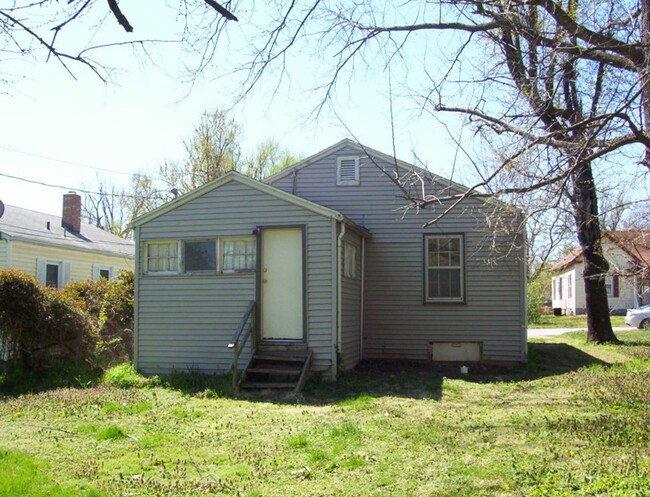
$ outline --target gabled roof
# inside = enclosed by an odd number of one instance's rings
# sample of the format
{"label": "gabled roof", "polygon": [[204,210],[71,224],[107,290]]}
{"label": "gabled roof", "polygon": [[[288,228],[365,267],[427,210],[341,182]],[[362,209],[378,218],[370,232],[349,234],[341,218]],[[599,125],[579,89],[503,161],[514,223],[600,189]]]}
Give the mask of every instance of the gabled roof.
{"label": "gabled roof", "polygon": [[555,264],[551,269],[553,271],[559,271],[573,264],[582,262],[582,247],[577,247]]}
{"label": "gabled roof", "polygon": [[468,188],[458,183],[452,181],[427,170],[361,144],[353,140],[346,138],[331,146],[311,156],[306,158],[287,168],[265,179],[265,183],[272,183],[316,162],[336,152],[347,148],[351,148],[373,160],[380,160],[389,164],[394,165],[403,170],[409,172],[415,172],[427,176],[432,180],[445,185],[461,193],[467,192]]}
{"label": "gabled roof", "polygon": [[609,239],[618,246],[639,265],[647,268],[650,267],[650,231],[636,230],[626,230],[624,231],[615,231],[605,232],[604,237]]}
{"label": "gabled roof", "polygon": [[284,201],[303,208],[310,211],[345,223],[355,228],[365,235],[369,234],[368,230],[358,225],[339,212],[286,192],[265,183],[258,181],[238,172],[233,170],[216,179],[197,188],[135,219],[132,223],[133,226],[138,226],[151,221],[162,215],[190,202],[195,199],[228,183],[234,181],[245,185]]}
{"label": "gabled roof", "polygon": [[122,238],[86,223],[81,223],[81,229],[79,233],[68,231],[61,226],[62,220],[60,216],[39,212],[5,204],[5,213],[0,219],[0,233],[3,238],[7,238],[67,249],[101,253],[110,255],[133,258],[135,250],[133,242]]}
{"label": "gabled roof", "polygon": [[[624,231],[608,231],[603,233],[603,239],[608,239],[621,249],[624,253],[632,259],[634,263],[646,268],[650,268],[650,231],[638,230],[626,230]],[[573,264],[582,263],[582,250],[580,246],[555,264],[551,269],[554,271],[559,271]]]}

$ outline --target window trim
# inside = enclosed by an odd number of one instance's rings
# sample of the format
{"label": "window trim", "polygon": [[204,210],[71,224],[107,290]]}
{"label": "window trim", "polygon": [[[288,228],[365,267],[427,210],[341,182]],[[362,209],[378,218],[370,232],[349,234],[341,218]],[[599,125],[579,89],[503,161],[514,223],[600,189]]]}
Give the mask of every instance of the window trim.
{"label": "window trim", "polygon": [[[190,275],[195,274],[199,275],[204,274],[212,274],[219,273],[219,265],[220,255],[219,250],[220,246],[219,242],[219,238],[199,238],[195,239],[181,239],[180,242],[182,251],[180,255],[179,270],[179,274],[185,274]],[[203,242],[213,242],[215,245],[215,269],[206,269],[198,270],[196,269],[188,271],[186,268],[186,261],[185,257],[186,253],[186,243],[201,243]]]}
{"label": "window trim", "polygon": [[[225,236],[217,238],[217,251],[218,263],[217,267],[220,274],[230,274],[253,273],[256,271],[258,254],[257,247],[257,237],[250,235],[246,236]],[[224,269],[224,261],[225,251],[223,247],[225,242],[230,241],[238,241],[236,240],[253,241],[255,244],[253,254],[255,258],[253,268],[239,269]]]}
{"label": "window trim", "polygon": [[108,271],[109,275],[108,281],[113,279],[115,272],[113,266],[98,264],[93,264],[92,269],[93,273],[92,280],[96,282],[101,279],[101,271]]}
{"label": "window trim", "polygon": [[[181,274],[182,272],[181,264],[182,256],[181,252],[182,248],[182,240],[174,239],[166,239],[164,240],[149,240],[144,242],[144,259],[143,263],[144,269],[144,274],[154,276],[163,276]],[[154,245],[161,245],[166,244],[170,245],[176,243],[177,245],[176,270],[162,271],[150,271],[149,266],[149,246]]]}
{"label": "window trim", "polygon": [[[467,263],[465,255],[466,254],[465,245],[465,233],[425,233],[423,236],[422,250],[423,258],[423,289],[424,303],[431,304],[466,304],[466,269]],[[429,266],[428,239],[449,239],[451,238],[459,239],[460,245],[460,297],[429,297],[428,293],[429,289]]]}
{"label": "window trim", "polygon": [[[249,235],[235,235],[233,236],[219,236],[208,238],[189,238],[157,240],[149,240],[143,241],[142,270],[142,274],[148,276],[168,276],[175,275],[180,276],[195,275],[199,276],[212,275],[226,275],[255,273],[257,270],[257,260],[259,256],[257,248],[258,242],[257,237]],[[223,246],[226,241],[244,240],[254,242],[255,248],[253,252],[254,260],[253,268],[230,270],[224,270],[223,257],[224,253]],[[186,243],[196,243],[199,242],[213,242],[215,245],[215,254],[216,258],[215,269],[187,271],[185,267],[185,257]],[[162,245],[165,244],[177,244],[176,270],[170,271],[150,271],[149,266],[149,246],[154,245]]]}
{"label": "window trim", "polygon": [[[620,298],[620,279],[618,275],[613,275],[611,274],[606,276],[605,284],[606,288],[607,298]],[[609,289],[608,287],[609,282]]]}
{"label": "window trim", "polygon": [[344,240],[343,245],[343,277],[351,279],[357,279],[357,246],[350,242]]}
{"label": "window trim", "polygon": [[[62,262],[58,261],[52,261],[46,260],[44,264],[45,270],[45,276],[43,285],[48,288],[47,275],[47,270],[49,266],[57,267],[57,280],[56,285],[53,286],[54,289],[58,289],[62,288],[63,266]],[[53,287],[50,284],[49,287]]]}
{"label": "window trim", "polygon": [[[336,181],[336,186],[358,186],[360,183],[360,172],[359,157],[355,156],[342,156],[337,158]],[[343,161],[349,161],[354,160],[355,176],[354,180],[345,180],[341,179],[341,166]]]}

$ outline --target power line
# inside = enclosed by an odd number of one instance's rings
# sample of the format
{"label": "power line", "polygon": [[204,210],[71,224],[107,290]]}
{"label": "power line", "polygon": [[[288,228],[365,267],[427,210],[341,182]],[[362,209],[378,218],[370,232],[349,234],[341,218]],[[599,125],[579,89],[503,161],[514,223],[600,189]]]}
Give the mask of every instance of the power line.
{"label": "power line", "polygon": [[75,166],[80,167],[88,168],[111,173],[120,174],[131,176],[133,174],[122,171],[119,171],[106,168],[103,168],[82,163],[65,160],[46,156],[37,154],[13,147],[5,145],[0,144],[0,149],[2,149],[21,154],[51,161]]}
{"label": "power line", "polygon": [[[28,183],[47,187],[79,192],[91,195],[96,195],[120,198],[127,198],[139,200],[143,200],[153,198],[150,196],[139,196],[122,193],[97,192],[79,188],[53,184],[24,178],[4,173],[0,173],[0,176]],[[150,193],[159,194],[170,193],[166,190],[157,190]]]}

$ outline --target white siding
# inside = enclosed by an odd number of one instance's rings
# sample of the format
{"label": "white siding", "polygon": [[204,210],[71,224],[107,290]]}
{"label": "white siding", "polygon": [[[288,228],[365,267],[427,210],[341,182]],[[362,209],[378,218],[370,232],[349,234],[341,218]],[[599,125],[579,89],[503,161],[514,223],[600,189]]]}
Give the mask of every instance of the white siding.
{"label": "white siding", "polygon": [[[584,267],[583,262],[577,262],[561,273],[554,277],[552,281],[554,288],[552,307],[562,309],[562,314],[584,314],[586,306],[586,298],[584,282],[582,274]],[[619,276],[618,297],[608,296],[608,307],[612,313],[623,313],[625,309],[635,307],[635,296],[637,281],[634,276]],[[602,244],[603,254],[610,265],[610,272],[624,274],[632,268],[629,257],[615,244],[608,239],[604,239]],[[567,278],[573,278],[573,286],[575,290],[571,299],[567,298]],[[560,279],[563,286],[562,299],[558,295],[557,286]]]}
{"label": "white siding", "polygon": [[[225,372],[231,365],[232,353],[227,346],[249,301],[256,298],[256,274],[214,275],[142,275],[141,270],[137,280],[137,333],[136,343],[138,368],[147,373],[162,373],[177,369],[199,368],[206,371]],[[314,352],[313,370],[334,376],[333,336],[336,326],[332,305],[335,300],[335,290],[332,286],[332,266],[335,260],[331,245],[335,234],[335,221],[266,194],[232,180],[140,226],[138,230],[138,254],[142,257],[144,243],[149,240],[166,239],[200,239],[230,236],[249,236],[257,226],[304,225],[306,230],[306,259],[308,345]]]}
{"label": "white siding", "polygon": [[8,267],[9,263],[9,259],[10,241],[5,239],[0,239],[0,268],[4,268]]}
{"label": "white siding", "polygon": [[10,267],[23,271],[32,276],[38,277],[38,260],[41,259],[62,264],[62,268],[67,274],[67,281],[81,281],[93,279],[93,265],[98,264],[114,268],[114,275],[121,269],[133,270],[134,266],[134,260],[128,257],[116,256],[111,256],[103,254],[67,249],[19,241],[14,239],[11,243],[11,262]]}
{"label": "white siding", "polygon": [[[522,239],[516,240],[521,247],[506,254],[493,253],[490,234],[485,225],[485,213],[490,211],[494,204],[471,201],[460,207],[431,227],[423,229],[423,224],[435,215],[431,210],[403,215],[399,209],[406,203],[390,179],[369,160],[362,157],[360,161],[360,186],[336,186],[337,157],[360,156],[358,150],[345,148],[297,171],[295,178],[290,175],[276,179],[272,185],[339,211],[371,231],[373,237],[367,243],[365,298],[364,358],[393,358],[422,360],[427,358],[428,344],[432,341],[480,341],[483,345],[483,359],[487,361],[524,361],[526,353],[525,331],[526,327],[525,304],[526,292],[524,278],[525,256]],[[428,234],[462,233],[465,237],[466,259],[465,283],[466,297],[464,304],[425,304],[423,292],[423,235]],[[507,237],[498,237],[496,247],[505,252],[513,241]],[[488,261],[502,254],[494,265]],[[384,163],[384,167],[390,170],[391,165]]]}

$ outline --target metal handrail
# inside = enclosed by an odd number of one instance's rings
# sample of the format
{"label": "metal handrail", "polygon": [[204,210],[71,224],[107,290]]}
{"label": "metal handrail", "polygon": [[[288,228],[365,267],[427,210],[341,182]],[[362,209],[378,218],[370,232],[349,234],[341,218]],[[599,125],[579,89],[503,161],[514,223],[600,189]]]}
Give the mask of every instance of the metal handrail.
{"label": "metal handrail", "polygon": [[254,328],[255,318],[255,301],[250,301],[246,311],[242,317],[234,334],[228,346],[228,348],[233,350],[233,362],[231,367],[232,381],[232,388],[233,392],[237,392],[238,382],[238,366],[240,354],[248,339],[251,335]]}

